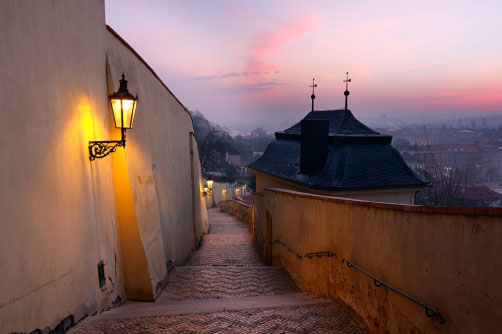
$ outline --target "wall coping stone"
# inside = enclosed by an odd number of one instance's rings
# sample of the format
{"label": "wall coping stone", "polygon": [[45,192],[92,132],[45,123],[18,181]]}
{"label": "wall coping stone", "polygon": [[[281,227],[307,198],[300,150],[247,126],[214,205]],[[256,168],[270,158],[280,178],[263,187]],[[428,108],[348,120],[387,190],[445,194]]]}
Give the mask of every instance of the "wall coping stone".
{"label": "wall coping stone", "polygon": [[192,120],[191,114],[188,111],[188,110],[184,105],[174,94],[165,84],[156,73],[153,69],[139,54],[130,44],[126,41],[112,28],[108,25],[106,25],[107,30],[113,35],[125,46],[140,60],[153,75],[161,84],[168,92],[169,94],[173,96],[175,100],[179,103],[188,114]]}
{"label": "wall coping stone", "polygon": [[231,200],[220,201],[220,203],[225,202],[232,202],[232,201],[237,203],[241,205],[247,206],[248,207],[252,207],[252,205],[240,200],[236,199],[229,199]]}
{"label": "wall coping stone", "polygon": [[264,190],[279,193],[286,194],[288,195],[331,202],[342,204],[346,204],[353,205],[370,207],[382,209],[387,209],[401,211],[414,212],[431,213],[444,214],[467,215],[490,216],[502,216],[502,208],[480,207],[452,207],[436,206],[438,207],[428,206],[397,204],[392,203],[374,202],[361,200],[349,199],[338,197],[306,193],[283,189],[277,188],[267,188]]}

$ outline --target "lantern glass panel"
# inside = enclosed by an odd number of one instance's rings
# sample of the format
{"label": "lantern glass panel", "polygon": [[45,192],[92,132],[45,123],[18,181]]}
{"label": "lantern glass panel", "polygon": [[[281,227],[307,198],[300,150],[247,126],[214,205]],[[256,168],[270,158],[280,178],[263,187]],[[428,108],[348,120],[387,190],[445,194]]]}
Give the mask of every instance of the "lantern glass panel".
{"label": "lantern glass panel", "polygon": [[131,129],[133,124],[136,108],[137,101],[128,99],[113,99],[112,97],[111,102],[114,118],[116,128],[120,128]]}

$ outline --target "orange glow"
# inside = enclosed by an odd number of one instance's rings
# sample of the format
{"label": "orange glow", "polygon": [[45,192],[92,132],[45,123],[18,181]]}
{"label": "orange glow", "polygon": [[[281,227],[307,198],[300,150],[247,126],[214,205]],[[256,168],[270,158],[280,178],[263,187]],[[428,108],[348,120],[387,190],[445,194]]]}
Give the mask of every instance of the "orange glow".
{"label": "orange glow", "polygon": [[108,132],[103,126],[103,122],[96,122],[96,119],[99,119],[98,110],[95,105],[91,103],[87,97],[82,96],[75,101],[75,105],[67,109],[70,114],[69,120],[64,125],[60,132],[59,142],[65,142],[75,149],[75,147],[81,147],[81,157],[87,161],[89,153],[88,148],[89,141],[96,140],[103,136],[106,136]]}
{"label": "orange glow", "polygon": [[78,112],[80,120],[80,127],[81,131],[84,135],[84,140],[86,141],[91,138],[93,138],[94,133],[94,129],[93,118],[91,114],[90,107],[89,105],[85,104],[78,106]]}

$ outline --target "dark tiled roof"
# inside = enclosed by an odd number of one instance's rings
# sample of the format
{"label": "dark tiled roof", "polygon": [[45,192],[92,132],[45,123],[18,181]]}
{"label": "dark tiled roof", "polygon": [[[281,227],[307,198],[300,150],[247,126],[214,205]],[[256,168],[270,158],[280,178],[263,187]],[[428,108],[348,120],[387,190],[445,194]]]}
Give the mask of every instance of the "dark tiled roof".
{"label": "dark tiled roof", "polygon": [[455,193],[454,192],[454,197],[459,199],[476,200],[488,200],[497,199],[502,197],[502,195],[485,186],[472,186],[470,187],[464,187],[460,189]]}
{"label": "dark tiled roof", "polygon": [[412,171],[403,160],[398,152],[390,145],[328,145],[328,153],[324,164],[317,172],[312,175],[299,174],[300,169],[297,164],[300,156],[300,141],[274,140],[268,147],[263,156],[248,167],[294,182],[316,188],[336,190],[406,187],[424,186],[428,183]]}
{"label": "dark tiled roof", "polygon": [[329,119],[329,141],[325,158],[315,172],[311,174],[301,174],[299,165],[301,141],[301,122],[282,132],[276,133],[276,139],[267,148],[262,157],[248,166],[251,168],[296,183],[315,188],[331,190],[339,190],[427,186],[429,183],[412,171],[404,161],[399,152],[390,145],[391,137],[372,130],[357,120],[349,110],[312,111],[303,119]]}
{"label": "dark tiled roof", "polygon": [[[304,120],[311,120],[320,119],[329,120],[329,134],[374,134],[378,135],[379,133],[369,128],[354,117],[350,110],[327,110],[323,111],[314,111],[307,114]],[[283,131],[287,133],[301,134],[301,122]]]}

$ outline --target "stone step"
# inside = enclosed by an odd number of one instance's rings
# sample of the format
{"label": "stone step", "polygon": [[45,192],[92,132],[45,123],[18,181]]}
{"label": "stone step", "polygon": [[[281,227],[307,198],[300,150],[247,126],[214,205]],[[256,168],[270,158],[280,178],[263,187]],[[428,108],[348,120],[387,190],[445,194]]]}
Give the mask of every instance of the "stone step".
{"label": "stone step", "polygon": [[275,270],[280,267],[264,265],[265,266],[254,266],[242,264],[208,264],[210,265],[196,266],[191,266],[189,265],[176,267],[176,268],[183,269],[193,269],[202,268],[207,269],[208,267],[225,268],[236,268],[257,269],[270,269]]}
{"label": "stone step", "polygon": [[104,312],[96,316],[89,317],[70,330],[70,334],[98,333],[104,334],[183,333],[211,334],[216,333],[331,333],[336,334],[365,333],[364,329],[343,306],[334,301],[300,292],[287,273],[280,268],[267,265],[253,241],[248,224],[237,221],[233,216],[219,212],[217,207],[208,210],[211,229],[209,234],[203,236],[202,245],[194,254],[186,266],[176,267],[170,271],[167,284],[155,303],[135,303],[129,302],[124,306]]}
{"label": "stone step", "polygon": [[252,241],[251,234],[247,234],[232,235],[226,234],[210,234],[203,236],[203,240],[200,249],[194,253],[187,265],[192,266],[209,266],[213,264],[220,264],[235,265],[240,264],[248,266],[258,266],[267,265],[263,259],[260,251]]}
{"label": "stone step", "polygon": [[241,267],[219,266],[214,267],[194,266],[177,267],[172,270],[169,275],[167,284],[158,299],[158,301],[165,302],[175,300],[187,300],[219,298],[279,295],[300,292],[292,280],[282,268],[266,266],[252,267]]}
{"label": "stone step", "polygon": [[193,301],[179,301],[148,303],[138,303],[126,305],[122,307],[110,310],[93,317],[93,321],[97,321],[107,319],[124,319],[145,317],[168,316],[190,314],[210,313],[243,310],[269,308],[302,306],[329,303],[333,301],[326,299],[303,293],[292,293],[294,294],[268,296],[238,297],[215,299],[209,299]]}

